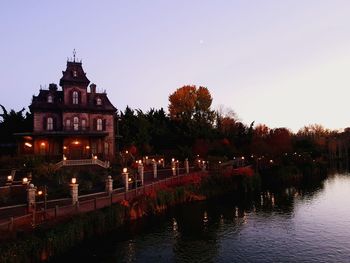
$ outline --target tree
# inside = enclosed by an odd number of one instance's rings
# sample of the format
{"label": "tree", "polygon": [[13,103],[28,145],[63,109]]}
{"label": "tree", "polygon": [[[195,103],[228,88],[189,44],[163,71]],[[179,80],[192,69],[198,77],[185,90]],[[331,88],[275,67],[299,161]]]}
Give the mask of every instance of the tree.
{"label": "tree", "polygon": [[0,105],[3,113],[0,114],[0,142],[1,150],[0,148],[1,153],[13,153],[17,147],[15,147],[16,141],[14,135],[16,133],[32,131],[33,127],[33,119],[32,114],[28,113],[24,114],[25,108],[22,108],[19,112],[12,109],[9,113],[4,106]]}
{"label": "tree", "polygon": [[212,99],[211,95],[209,91],[206,87],[199,86],[198,88],[194,85],[187,85],[178,89],[173,93],[169,97],[169,104],[168,108],[171,120],[175,120],[188,121],[194,120],[200,123],[212,123],[214,119],[214,112],[210,108],[212,103]]}

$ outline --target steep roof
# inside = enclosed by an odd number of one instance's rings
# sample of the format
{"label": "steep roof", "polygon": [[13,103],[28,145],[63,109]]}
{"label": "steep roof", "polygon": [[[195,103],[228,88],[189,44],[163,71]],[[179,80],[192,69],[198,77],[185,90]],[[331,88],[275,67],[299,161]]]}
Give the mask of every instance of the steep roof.
{"label": "steep roof", "polygon": [[85,86],[87,87],[90,82],[85,73],[82,67],[82,63],[80,62],[71,61],[67,61],[67,67],[65,71],[62,71],[63,75],[61,79],[60,80],[60,86],[69,85],[74,85]]}
{"label": "steep roof", "polygon": [[[76,105],[72,104],[64,104],[63,91],[44,90],[40,90],[38,96],[33,96],[31,105],[29,107],[31,111],[39,111],[54,110],[52,111],[60,110],[58,111],[68,110],[84,112],[84,111],[95,112],[99,112],[103,111],[114,112],[117,110],[112,104],[108,98],[106,93],[87,93],[87,104],[85,105],[80,104]],[[52,103],[48,102],[48,97],[50,94],[52,97],[53,101]],[[99,97],[101,100],[101,105],[97,105],[96,101]]]}

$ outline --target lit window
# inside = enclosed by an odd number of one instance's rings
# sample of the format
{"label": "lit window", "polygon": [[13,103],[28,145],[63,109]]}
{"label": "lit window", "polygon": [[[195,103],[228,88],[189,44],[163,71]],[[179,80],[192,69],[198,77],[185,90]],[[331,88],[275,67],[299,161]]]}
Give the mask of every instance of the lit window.
{"label": "lit window", "polygon": [[77,91],[74,91],[73,94],[73,104],[78,104],[79,96]]}
{"label": "lit window", "polygon": [[84,118],[81,122],[82,130],[85,130],[86,128],[86,121]]}
{"label": "lit window", "polygon": [[50,94],[47,98],[47,102],[49,103],[53,103],[53,98]]}
{"label": "lit window", "polygon": [[74,117],[73,122],[73,128],[75,131],[79,129],[79,121],[78,117]]}
{"label": "lit window", "polygon": [[66,128],[68,131],[71,127],[71,123],[70,119],[67,119],[66,122]]}
{"label": "lit window", "polygon": [[97,131],[102,131],[103,126],[102,123],[102,119],[97,119]]}
{"label": "lit window", "polygon": [[50,131],[51,130],[53,130],[53,118],[49,117],[48,119],[47,117],[47,125],[46,129]]}
{"label": "lit window", "polygon": [[96,101],[97,106],[98,105],[102,105],[102,101],[101,98],[97,98]]}
{"label": "lit window", "polygon": [[73,72],[73,77],[77,77],[77,71],[75,69]]}

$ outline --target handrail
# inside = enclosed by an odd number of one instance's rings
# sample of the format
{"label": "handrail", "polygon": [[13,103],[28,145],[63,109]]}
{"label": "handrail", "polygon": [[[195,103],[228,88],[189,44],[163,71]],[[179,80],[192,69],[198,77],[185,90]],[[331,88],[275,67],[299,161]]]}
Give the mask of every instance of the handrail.
{"label": "handrail", "polygon": [[78,159],[76,160],[63,160],[55,164],[56,169],[58,169],[64,166],[74,166],[91,165],[98,165],[104,168],[109,168],[110,166],[109,161],[104,161],[97,159]]}

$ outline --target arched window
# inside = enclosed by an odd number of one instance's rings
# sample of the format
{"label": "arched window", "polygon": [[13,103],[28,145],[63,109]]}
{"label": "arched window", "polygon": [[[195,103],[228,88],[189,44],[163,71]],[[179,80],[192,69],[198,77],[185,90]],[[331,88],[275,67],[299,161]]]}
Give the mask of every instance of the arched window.
{"label": "arched window", "polygon": [[48,117],[47,120],[47,124],[46,122],[47,126],[46,124],[46,129],[50,131],[53,130],[53,118],[52,117]]}
{"label": "arched window", "polygon": [[76,132],[79,128],[79,118],[78,117],[74,117],[73,122],[73,128]]}
{"label": "arched window", "polygon": [[70,119],[66,119],[66,130],[70,130],[71,128],[71,123]]}
{"label": "arched window", "polygon": [[102,101],[101,98],[97,98],[96,101],[96,105],[102,105]]}
{"label": "arched window", "polygon": [[53,98],[50,94],[47,98],[47,102],[49,103],[53,103]]}
{"label": "arched window", "polygon": [[72,95],[73,100],[73,104],[78,104],[79,99],[79,95],[77,91],[74,91]]}
{"label": "arched window", "polygon": [[103,127],[102,123],[102,119],[97,119],[97,131],[102,131]]}

